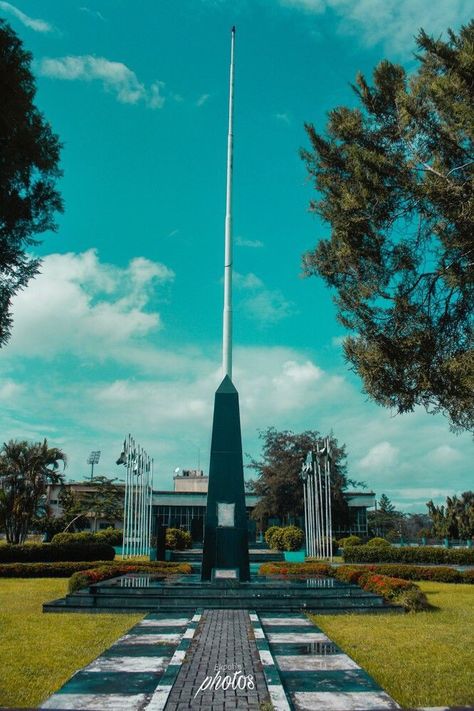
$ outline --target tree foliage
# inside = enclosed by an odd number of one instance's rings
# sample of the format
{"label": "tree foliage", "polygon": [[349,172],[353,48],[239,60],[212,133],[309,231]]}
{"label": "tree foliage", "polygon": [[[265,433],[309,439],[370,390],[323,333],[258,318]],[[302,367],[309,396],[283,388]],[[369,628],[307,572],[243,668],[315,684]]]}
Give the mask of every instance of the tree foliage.
{"label": "tree foliage", "polygon": [[429,514],[433,524],[433,534],[441,538],[464,539],[463,540],[474,538],[474,491],[467,491],[462,494],[460,498],[456,496],[446,498],[446,505],[436,506],[431,499],[427,504]]}
{"label": "tree foliage", "polygon": [[[308,431],[298,434],[288,431],[278,431],[272,427],[260,432],[260,438],[263,442],[261,461],[251,460],[249,467],[257,472],[257,479],[248,482],[249,490],[260,497],[251,515],[258,520],[278,516],[282,523],[295,516],[302,515],[304,510],[303,485],[300,476],[302,465],[309,451],[316,451],[317,443],[321,444],[322,436],[316,431]],[[344,527],[348,518],[348,508],[343,496],[343,489],[351,482],[347,480],[346,454],[344,445],[340,446],[335,438],[331,436],[330,441],[334,459],[331,475],[333,523],[335,527]]]}
{"label": "tree foliage", "polygon": [[383,537],[389,534],[399,536],[401,532],[401,527],[403,518],[403,514],[397,510],[387,495],[383,493],[377,503],[377,507],[374,511],[370,511],[367,516],[369,528],[374,535]]}
{"label": "tree foliage", "polygon": [[26,441],[10,441],[4,444],[0,451],[0,525],[5,530],[8,542],[14,544],[22,543],[25,539],[31,522],[44,500],[48,483],[62,483],[63,476],[59,469],[59,462],[66,464],[66,456],[62,450],[49,447],[46,439],[41,443],[30,443]]}
{"label": "tree foliage", "polygon": [[454,429],[471,429],[474,422],[473,288],[474,166],[473,132],[474,128],[474,21],[455,34],[450,31],[448,41],[433,40],[422,29],[417,38],[419,68],[408,77],[402,66],[384,60],[375,68],[372,87],[360,73],[354,87],[359,105],[355,108],[339,107],[330,112],[325,135],[318,134],[313,125],[305,125],[312,148],[301,153],[319,195],[309,207],[331,226],[331,239],[321,239],[315,249],[303,256],[306,275],[319,275],[335,290],[339,321],[352,332],[344,342],[345,357],[363,381],[364,390],[378,403],[404,413],[421,404],[429,411],[447,414]]}
{"label": "tree foliage", "polygon": [[96,529],[98,519],[104,519],[112,523],[123,518],[124,508],[124,488],[114,484],[115,480],[102,476],[95,476],[87,485],[87,490],[81,491],[73,491],[71,487],[66,485],[61,490],[58,499],[63,511],[63,518],[79,529],[83,529],[87,519],[91,519],[94,531]]}
{"label": "tree foliage", "polygon": [[31,54],[23,49],[21,42],[10,26],[0,19],[0,262],[0,347],[8,341],[12,325],[11,300],[39,271],[40,260],[29,255],[26,250],[40,242],[34,236],[47,230],[55,230],[54,213],[62,210],[61,198],[55,187],[55,181],[61,174],[59,167],[60,141],[34,104],[36,90],[31,68]]}

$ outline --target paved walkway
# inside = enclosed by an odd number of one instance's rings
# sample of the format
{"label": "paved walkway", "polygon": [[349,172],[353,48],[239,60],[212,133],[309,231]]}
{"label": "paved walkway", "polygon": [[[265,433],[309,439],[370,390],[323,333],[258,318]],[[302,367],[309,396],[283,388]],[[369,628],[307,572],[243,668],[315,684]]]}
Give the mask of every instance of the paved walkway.
{"label": "paved walkway", "polygon": [[211,711],[218,711],[234,709],[247,709],[251,711],[258,711],[262,703],[269,700],[267,687],[248,612],[244,610],[206,610],[203,614],[196,634],[170,694],[164,711],[185,711],[189,709],[204,709]]}
{"label": "paved walkway", "polygon": [[244,610],[206,610],[197,612],[192,616],[175,613],[150,614],[89,665],[74,674],[71,679],[42,705],[43,709],[80,709],[86,711],[223,711],[244,709],[258,711],[269,702],[275,711],[389,711],[400,708],[382,688],[302,613],[261,613]]}

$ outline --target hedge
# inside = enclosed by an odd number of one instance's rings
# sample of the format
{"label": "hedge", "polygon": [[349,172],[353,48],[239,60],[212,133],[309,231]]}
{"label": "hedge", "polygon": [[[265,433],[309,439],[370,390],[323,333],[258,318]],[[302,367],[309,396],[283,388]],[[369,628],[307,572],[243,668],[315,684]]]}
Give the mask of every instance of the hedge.
{"label": "hedge", "polygon": [[81,543],[79,544],[90,543],[106,543],[113,546],[120,546],[123,542],[123,530],[110,527],[94,533],[85,531],[76,533],[70,532],[64,532],[55,534],[52,539],[51,543],[56,544]]}
{"label": "hedge", "polygon": [[343,551],[344,563],[420,563],[441,564],[446,563],[464,565],[474,564],[474,549],[450,549],[442,547],[430,547],[426,546],[412,547],[395,547],[391,546],[377,547],[363,545],[359,546],[345,547]]}
{"label": "hedge", "polygon": [[270,562],[261,564],[259,571],[259,575],[265,576],[270,575],[320,577],[324,577],[333,575],[333,568],[327,563],[314,562],[306,563]]}
{"label": "hedge", "polygon": [[73,573],[99,566],[112,565],[112,561],[80,561],[76,562],[54,562],[50,563],[46,562],[40,563],[14,563],[0,564],[0,578],[65,578],[70,577]]}
{"label": "hedge", "polygon": [[166,548],[173,550],[183,550],[188,549],[192,547],[192,538],[190,533],[182,529],[176,528],[167,528],[165,536],[167,537],[165,542]]}
{"label": "hedge", "polygon": [[384,575],[366,573],[359,578],[358,584],[365,590],[381,596],[389,602],[403,606],[407,611],[418,611],[430,609],[430,606],[424,593],[418,587],[415,583],[408,581]]}
{"label": "hedge", "polygon": [[267,529],[265,536],[265,540],[270,549],[291,551],[299,550],[304,540],[304,531],[295,525],[285,526],[286,527],[273,526]]}
{"label": "hedge", "polygon": [[39,544],[17,545],[4,545],[0,546],[0,563],[33,562],[86,561],[109,560],[113,560],[115,556],[115,552],[113,547],[107,544],[90,543],[81,545],[75,544]]}
{"label": "hedge", "polygon": [[135,563],[105,565],[80,571],[73,574],[69,581],[68,590],[70,594],[77,590],[102,581],[116,577],[132,573],[146,573],[163,576],[168,576],[178,574],[190,574],[192,570],[191,566],[186,563],[175,563],[159,562],[159,565],[150,566],[139,563]]}

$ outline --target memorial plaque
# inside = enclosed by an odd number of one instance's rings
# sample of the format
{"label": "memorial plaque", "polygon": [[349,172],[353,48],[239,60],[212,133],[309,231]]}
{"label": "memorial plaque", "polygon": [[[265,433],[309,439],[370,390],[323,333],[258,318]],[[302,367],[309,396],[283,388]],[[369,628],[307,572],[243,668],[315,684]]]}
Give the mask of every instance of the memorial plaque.
{"label": "memorial plaque", "polygon": [[227,503],[217,502],[218,526],[221,527],[235,527],[235,503]]}
{"label": "memorial plaque", "polygon": [[237,569],[214,569],[213,574],[214,580],[238,580],[239,578]]}

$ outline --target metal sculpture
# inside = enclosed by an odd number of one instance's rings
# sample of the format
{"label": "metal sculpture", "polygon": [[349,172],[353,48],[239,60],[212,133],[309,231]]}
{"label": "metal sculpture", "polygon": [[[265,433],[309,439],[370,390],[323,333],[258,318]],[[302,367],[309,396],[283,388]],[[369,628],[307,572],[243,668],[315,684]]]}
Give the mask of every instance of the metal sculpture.
{"label": "metal sculpture", "polygon": [[153,472],[153,459],[142,449],[129,434],[124,441],[123,449],[117,463],[126,466],[124,511],[123,548],[123,558],[129,558],[149,554],[151,539]]}
{"label": "metal sculpture", "polygon": [[331,473],[332,455],[329,438],[327,436],[322,442],[317,444],[316,452],[309,452],[302,468],[300,476],[303,482],[304,504],[304,515],[306,544],[307,554],[312,557],[325,558],[332,562],[332,522],[331,499]]}

